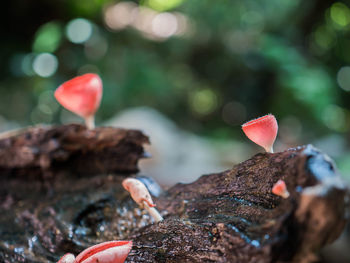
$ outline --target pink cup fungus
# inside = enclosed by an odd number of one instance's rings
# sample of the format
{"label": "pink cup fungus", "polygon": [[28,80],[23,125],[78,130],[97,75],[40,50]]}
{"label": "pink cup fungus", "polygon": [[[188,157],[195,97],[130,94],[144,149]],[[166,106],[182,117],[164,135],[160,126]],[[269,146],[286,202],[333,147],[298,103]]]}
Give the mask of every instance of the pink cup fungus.
{"label": "pink cup fungus", "polygon": [[94,124],[94,115],[98,108],[102,97],[102,81],[98,75],[93,73],[89,73],[81,76],[76,77],[64,83],[57,88],[54,94],[56,99],[63,107],[84,118],[86,125],[89,129],[93,129],[95,125]]}
{"label": "pink cup fungus", "polygon": [[285,182],[283,180],[278,180],[274,185],[273,184],[272,193],[281,197],[285,199],[287,199],[290,195],[287,189]]}
{"label": "pink cup fungus", "polygon": [[269,114],[264,116],[250,121],[243,124],[242,128],[247,137],[252,141],[262,147],[268,152],[273,153],[273,145],[277,136],[278,126],[276,118],[271,114]]}
{"label": "pink cup fungus", "polygon": [[98,263],[96,262],[103,263],[124,263],[132,247],[132,241],[109,241],[107,242],[101,243],[88,248],[83,251],[75,258],[73,254],[67,254],[62,257],[57,263]]}
{"label": "pink cup fungus", "polygon": [[146,209],[153,218],[154,218],[155,222],[158,222],[163,220],[162,216],[159,213],[154,207],[156,206],[153,202],[153,201],[149,192],[145,185],[140,181],[134,178],[128,178],[124,180],[123,180],[122,184],[125,189],[131,194],[131,196],[136,203],[142,208]]}

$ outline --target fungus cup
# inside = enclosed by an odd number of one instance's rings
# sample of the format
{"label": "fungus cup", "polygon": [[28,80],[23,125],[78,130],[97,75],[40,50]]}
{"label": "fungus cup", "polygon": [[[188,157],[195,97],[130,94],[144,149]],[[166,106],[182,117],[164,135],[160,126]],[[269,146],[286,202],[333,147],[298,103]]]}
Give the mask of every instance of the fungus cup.
{"label": "fungus cup", "polygon": [[280,196],[285,199],[289,197],[290,195],[287,189],[285,182],[283,180],[279,180],[273,185],[272,192],[274,194]]}
{"label": "fungus cup", "polygon": [[163,220],[162,216],[159,213],[154,207],[156,206],[153,202],[153,201],[149,192],[145,185],[140,181],[134,178],[128,178],[124,180],[123,180],[122,184],[125,189],[130,193],[133,200],[142,208],[146,209],[150,215],[154,218],[155,222],[158,222]]}
{"label": "fungus cup", "polygon": [[271,114],[269,114],[242,124],[242,128],[247,137],[252,141],[262,147],[268,152],[273,153],[273,145],[277,136],[278,126],[276,118]]}
{"label": "fungus cup", "polygon": [[93,129],[95,125],[94,122],[94,115],[98,108],[102,97],[102,81],[98,75],[92,73],[88,73],[81,76],[76,77],[64,83],[57,88],[54,95],[57,100],[63,107],[80,116],[85,120],[86,125],[89,129]]}
{"label": "fungus cup", "polygon": [[75,258],[73,254],[67,254],[62,257],[57,263],[97,263],[95,262],[104,263],[124,263],[132,247],[132,241],[109,241],[107,242],[101,243],[88,248],[83,251]]}

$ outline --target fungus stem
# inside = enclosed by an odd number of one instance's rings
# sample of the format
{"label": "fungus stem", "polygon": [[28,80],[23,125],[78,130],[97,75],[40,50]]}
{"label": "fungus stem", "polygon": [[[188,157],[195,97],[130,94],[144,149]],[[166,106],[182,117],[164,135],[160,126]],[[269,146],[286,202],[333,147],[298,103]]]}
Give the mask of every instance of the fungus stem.
{"label": "fungus stem", "polygon": [[153,218],[154,219],[156,223],[163,220],[163,218],[160,214],[154,207],[150,207],[147,203],[148,202],[143,201],[144,207]]}
{"label": "fungus stem", "polygon": [[90,129],[90,130],[95,128],[95,124],[94,115],[92,115],[85,118],[85,123],[88,129]]}
{"label": "fungus stem", "polygon": [[147,188],[142,182],[134,178],[127,178],[123,180],[122,184],[124,188],[125,189],[130,193],[132,198],[142,209],[146,209],[150,215],[155,221],[156,222],[162,221],[163,219],[161,215],[159,213],[154,207],[155,205]]}

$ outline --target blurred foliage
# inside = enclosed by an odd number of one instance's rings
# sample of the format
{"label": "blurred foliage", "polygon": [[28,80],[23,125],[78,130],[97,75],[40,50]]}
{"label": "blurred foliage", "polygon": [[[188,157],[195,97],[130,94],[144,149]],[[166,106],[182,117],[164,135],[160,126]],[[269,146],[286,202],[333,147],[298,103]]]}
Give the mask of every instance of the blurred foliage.
{"label": "blurred foliage", "polygon": [[124,108],[147,105],[157,109],[176,121],[181,126],[197,133],[220,138],[243,138],[240,129],[240,124],[249,119],[271,112],[280,120],[280,141],[289,147],[322,137],[336,134],[348,145],[350,125],[350,47],[350,1],[255,0],[237,1],[218,0],[143,0],[138,2],[103,0],[24,1],[16,0],[6,2],[8,12],[4,13],[1,47],[0,111],[2,123],[6,120],[23,125],[38,123],[56,123],[68,121],[71,116],[56,103],[52,95],[58,85],[74,76],[88,72],[96,72],[100,74],[104,84],[104,95],[102,105],[97,115],[98,121],[106,120]]}

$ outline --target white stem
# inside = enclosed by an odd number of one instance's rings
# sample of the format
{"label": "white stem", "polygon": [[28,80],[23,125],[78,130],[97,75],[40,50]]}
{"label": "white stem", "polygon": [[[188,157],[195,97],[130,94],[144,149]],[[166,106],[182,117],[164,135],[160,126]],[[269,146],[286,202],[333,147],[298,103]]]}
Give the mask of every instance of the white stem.
{"label": "white stem", "polygon": [[163,218],[157,210],[153,207],[149,207],[147,203],[144,201],[143,200],[144,207],[153,218],[155,221],[156,222],[162,221],[163,219]]}
{"label": "white stem", "polygon": [[282,198],[287,199],[290,195],[291,194],[287,191],[289,190],[285,190],[281,195]]}
{"label": "white stem", "polygon": [[85,123],[88,129],[94,129],[95,127],[94,115],[92,115],[85,118]]}
{"label": "white stem", "polygon": [[269,147],[271,148],[266,148],[268,147],[264,148],[266,152],[270,153],[274,153],[273,148],[273,146]]}

